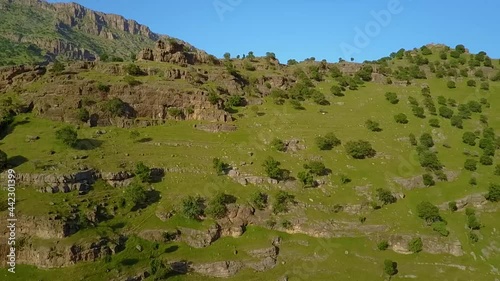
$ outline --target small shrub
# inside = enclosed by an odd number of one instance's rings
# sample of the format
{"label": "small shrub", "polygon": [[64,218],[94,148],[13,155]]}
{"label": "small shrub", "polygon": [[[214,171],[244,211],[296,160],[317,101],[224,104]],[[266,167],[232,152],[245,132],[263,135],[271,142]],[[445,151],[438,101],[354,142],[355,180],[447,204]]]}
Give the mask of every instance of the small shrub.
{"label": "small shrub", "polygon": [[388,241],[382,241],[377,244],[377,248],[381,251],[386,251],[384,250],[388,249],[389,245]]}
{"label": "small shrub", "polygon": [[477,85],[475,80],[474,80],[471,79],[467,81],[467,86],[472,87],[476,87],[476,85]]}
{"label": "small shrub", "polygon": [[420,140],[421,145],[422,145],[429,148],[434,146],[434,142],[432,137],[429,133],[425,133],[421,135]]}
{"label": "small shrub", "polygon": [[107,93],[110,91],[110,86],[106,84],[100,83],[97,86],[97,88],[100,92]]}
{"label": "small shrub", "polygon": [[461,129],[463,128],[463,118],[460,116],[456,115],[451,117],[450,122],[451,126]]}
{"label": "small shrub", "polygon": [[415,238],[413,238],[410,242],[409,240],[408,246],[409,250],[414,253],[418,253],[422,251],[423,247],[423,243],[421,238],[419,237]]}
{"label": "small shrub", "polygon": [[256,192],[251,195],[250,200],[255,208],[262,210],[266,208],[268,202],[268,196],[264,193],[260,192]]}
{"label": "small shrub", "polygon": [[483,165],[485,166],[489,166],[493,165],[493,158],[490,156],[486,155],[482,155],[480,158],[479,162]]}
{"label": "small shrub", "polygon": [[424,185],[429,187],[430,186],[434,186],[435,184],[435,182],[432,175],[430,174],[425,174],[422,176]]}
{"label": "small shrub", "polygon": [[412,132],[409,136],[410,143],[412,146],[416,146],[418,145],[417,140],[414,134]]}
{"label": "small shrub", "polygon": [[468,236],[469,240],[473,243],[475,243],[479,241],[479,236],[475,233],[471,231],[472,232],[469,232]]}
{"label": "small shrub", "polygon": [[225,175],[229,169],[230,166],[229,165],[218,158],[214,158],[212,161],[213,167],[218,175]]}
{"label": "small shrub", "polygon": [[429,125],[432,127],[438,128],[440,127],[439,120],[437,119],[429,119]]}
{"label": "small shrub", "polygon": [[489,83],[487,82],[482,82],[480,86],[481,91],[482,90],[484,90],[488,91],[490,87],[489,88]]}
{"label": "small shrub", "polygon": [[132,63],[125,66],[125,70],[128,75],[135,76],[143,75],[144,74],[143,72],[138,65]]}
{"label": "small shrub", "polygon": [[448,207],[451,212],[454,212],[458,210],[457,203],[455,201],[451,201],[448,203]]}
{"label": "small shrub", "polygon": [[297,178],[304,188],[305,187],[314,187],[315,183],[312,173],[309,171],[302,171],[298,173]]}
{"label": "small shrub", "polygon": [[278,138],[274,138],[271,142],[270,144],[271,148],[277,151],[284,152],[286,151],[286,145],[282,140]]}
{"label": "small shrub", "polygon": [[151,169],[142,162],[140,162],[136,164],[135,170],[134,172],[136,176],[141,182],[146,183],[150,182],[151,180]]}
{"label": "small shrub", "polygon": [[464,164],[464,168],[469,171],[476,171],[477,169],[477,161],[473,159],[467,159]]}
{"label": "small shrub", "polygon": [[406,124],[408,123],[408,119],[406,115],[407,114],[401,113],[398,114],[394,116],[394,121],[395,119],[396,123],[402,124]]}
{"label": "small shrub", "polygon": [[367,120],[365,123],[365,125],[369,130],[374,132],[378,132],[382,131],[382,130],[379,123],[372,120]]}
{"label": "small shrub", "polygon": [[454,114],[453,110],[445,106],[441,106],[439,109],[439,115],[445,118],[450,119],[453,115]]}
{"label": "small shrub", "polygon": [[456,83],[453,81],[448,81],[447,83],[447,87],[450,89],[452,89],[456,88]]}
{"label": "small shrub", "polygon": [[74,147],[77,143],[78,139],[78,134],[76,130],[73,127],[69,126],[65,126],[55,132],[56,139],[60,141],[64,144],[70,147]]}
{"label": "small shrub", "polygon": [[77,116],[78,120],[82,121],[83,122],[87,122],[90,118],[90,114],[88,110],[84,108],[79,108],[77,112]]}
{"label": "small shrub", "polygon": [[203,210],[203,202],[204,202],[203,198],[199,197],[188,196],[182,200],[182,209],[181,211],[184,216],[190,219],[199,219],[199,217],[203,215],[204,211]]}
{"label": "small shrub", "polygon": [[317,147],[321,150],[330,150],[337,146],[341,144],[341,141],[336,137],[334,133],[329,133],[324,136],[317,137],[315,140]]}
{"label": "small shrub", "polygon": [[488,201],[492,202],[496,202],[500,201],[500,184],[497,184],[491,183],[488,189],[488,193],[486,197]]}
{"label": "small shrub", "polygon": [[393,276],[397,274],[398,273],[397,264],[397,263],[392,261],[392,260],[387,259],[385,260],[384,261],[384,274],[388,275],[389,276]]}
{"label": "small shrub", "polygon": [[399,100],[396,93],[392,92],[388,92],[385,94],[386,100],[388,100],[391,104],[395,104],[399,103]]}
{"label": "small shrub", "polygon": [[449,234],[449,232],[446,227],[446,223],[442,221],[438,221],[440,222],[434,222],[432,225],[433,230],[437,232],[441,235],[445,237],[447,237]]}
{"label": "small shrub", "polygon": [[137,86],[142,84],[142,82],[137,80],[132,76],[125,76],[123,79],[123,81],[127,83],[128,85],[132,87]]}
{"label": "small shrub", "polygon": [[371,144],[367,141],[361,140],[357,140],[359,141],[350,141],[346,144],[345,148],[348,155],[349,155],[355,159],[362,159],[374,157],[376,155],[376,151],[373,149]]}
{"label": "small shrub", "polygon": [[476,135],[472,132],[464,132],[462,139],[463,143],[467,144],[471,146],[475,146],[476,144]]}

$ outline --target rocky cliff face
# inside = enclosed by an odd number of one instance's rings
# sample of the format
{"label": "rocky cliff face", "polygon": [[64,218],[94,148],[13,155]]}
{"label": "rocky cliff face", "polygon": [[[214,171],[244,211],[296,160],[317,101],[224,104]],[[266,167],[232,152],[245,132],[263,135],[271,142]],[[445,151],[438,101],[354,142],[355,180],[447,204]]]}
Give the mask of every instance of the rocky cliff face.
{"label": "rocky cliff face", "polygon": [[[0,23],[0,30],[4,30],[0,36],[17,43],[24,43],[33,44],[47,52],[47,60],[59,55],[76,60],[95,60],[104,53],[124,57],[129,57],[131,53],[135,53],[147,46],[151,45],[160,38],[169,38],[168,36],[160,35],[153,32],[148,27],[130,19],[126,19],[119,15],[96,12],[76,3],[49,3],[44,0],[0,0],[1,13],[6,15],[5,24]],[[16,27],[15,20],[17,16],[22,20],[32,20],[32,24],[27,27],[23,26],[22,30]],[[196,50],[187,43],[178,41],[192,50]]]}
{"label": "rocky cliff face", "polygon": [[173,40],[166,40],[168,41],[159,40],[153,49],[149,48],[145,48],[138,54],[137,59],[151,61],[166,62],[183,65],[204,64],[219,64],[220,62],[213,56],[207,54],[206,52],[198,50],[192,51],[190,47],[185,44],[177,42]]}

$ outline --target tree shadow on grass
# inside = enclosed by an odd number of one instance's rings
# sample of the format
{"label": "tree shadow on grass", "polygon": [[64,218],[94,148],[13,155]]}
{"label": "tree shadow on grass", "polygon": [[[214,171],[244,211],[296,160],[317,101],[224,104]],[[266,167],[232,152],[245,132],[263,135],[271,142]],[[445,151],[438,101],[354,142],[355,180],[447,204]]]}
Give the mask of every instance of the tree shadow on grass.
{"label": "tree shadow on grass", "polygon": [[151,142],[153,139],[149,137],[145,138],[142,138],[136,141],[139,143],[144,143]]}
{"label": "tree shadow on grass", "polygon": [[171,246],[165,249],[165,253],[172,253],[178,250],[179,248],[179,246],[174,245],[172,246]]}
{"label": "tree shadow on grass", "polygon": [[25,125],[26,124],[30,123],[30,121],[28,120],[21,120],[23,121],[13,122],[0,131],[0,139],[2,139],[13,132],[17,126]]}
{"label": "tree shadow on grass", "polygon": [[102,146],[103,141],[92,139],[79,139],[76,144],[75,147],[75,149],[82,150],[93,150]]}
{"label": "tree shadow on grass", "polygon": [[10,167],[15,168],[29,161],[30,160],[25,157],[20,155],[15,155],[17,156],[10,157],[8,160],[9,166],[12,166]]}
{"label": "tree shadow on grass", "polygon": [[132,266],[138,263],[139,260],[134,258],[130,259],[125,259],[120,262],[122,265],[127,266]]}

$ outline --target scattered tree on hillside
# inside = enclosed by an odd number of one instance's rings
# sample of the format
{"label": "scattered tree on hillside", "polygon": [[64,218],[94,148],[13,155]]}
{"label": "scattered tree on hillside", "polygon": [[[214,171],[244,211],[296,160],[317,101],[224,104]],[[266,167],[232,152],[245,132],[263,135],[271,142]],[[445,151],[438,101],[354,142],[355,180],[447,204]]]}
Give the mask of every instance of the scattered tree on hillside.
{"label": "scattered tree on hillside", "polygon": [[77,143],[78,139],[78,134],[76,130],[73,127],[69,126],[65,126],[55,132],[56,139],[61,141],[64,144],[70,147],[75,147]]}
{"label": "scattered tree on hillside", "polygon": [[184,216],[190,219],[198,219],[204,214],[203,205],[204,199],[200,197],[188,196],[182,200],[182,207],[181,211]]}
{"label": "scattered tree on hillside", "polygon": [[359,141],[349,141],[346,145],[345,147],[348,154],[349,155],[355,159],[362,159],[374,157],[376,155],[376,151],[373,149],[371,144],[367,141],[361,140],[357,140]]}

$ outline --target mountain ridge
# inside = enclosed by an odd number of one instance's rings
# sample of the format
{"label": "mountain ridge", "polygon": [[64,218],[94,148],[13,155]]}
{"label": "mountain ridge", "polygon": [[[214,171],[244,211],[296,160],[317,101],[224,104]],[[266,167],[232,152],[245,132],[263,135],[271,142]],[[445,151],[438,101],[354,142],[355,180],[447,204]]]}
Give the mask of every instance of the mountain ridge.
{"label": "mountain ridge", "polygon": [[[0,64],[16,64],[28,62],[53,61],[57,57],[62,57],[72,60],[95,60],[101,57],[111,56],[120,59],[130,58],[143,48],[151,46],[159,39],[168,39],[173,37],[153,32],[148,26],[140,24],[136,21],[116,14],[109,14],[92,10],[74,2],[66,3],[50,3],[44,0],[0,0],[0,9],[3,15],[3,19],[0,23],[0,41],[2,49],[14,49],[4,58],[0,57]],[[32,51],[31,57],[22,52],[16,52],[12,45],[20,44]],[[188,43],[174,38],[193,49]]]}

